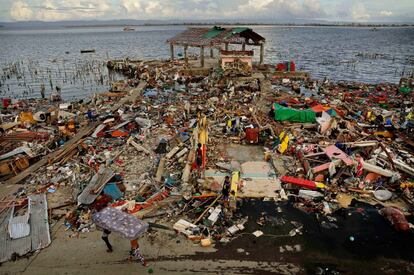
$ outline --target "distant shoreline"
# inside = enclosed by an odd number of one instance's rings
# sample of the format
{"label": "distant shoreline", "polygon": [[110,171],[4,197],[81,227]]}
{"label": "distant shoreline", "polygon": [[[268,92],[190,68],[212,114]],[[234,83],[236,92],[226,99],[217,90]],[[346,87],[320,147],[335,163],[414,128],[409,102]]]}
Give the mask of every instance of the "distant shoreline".
{"label": "distant shoreline", "polygon": [[414,27],[414,24],[360,24],[356,23],[344,24],[287,24],[274,23],[272,24],[258,23],[222,23],[219,22],[215,23],[172,23],[170,24],[166,23],[162,23],[130,24],[95,24],[87,25],[89,24],[79,25],[67,25],[62,27],[67,28],[95,28],[118,27],[123,27],[127,26],[132,27],[158,26],[212,26],[216,25],[223,26],[269,26],[292,27],[354,27],[377,28],[387,28],[410,27]]}

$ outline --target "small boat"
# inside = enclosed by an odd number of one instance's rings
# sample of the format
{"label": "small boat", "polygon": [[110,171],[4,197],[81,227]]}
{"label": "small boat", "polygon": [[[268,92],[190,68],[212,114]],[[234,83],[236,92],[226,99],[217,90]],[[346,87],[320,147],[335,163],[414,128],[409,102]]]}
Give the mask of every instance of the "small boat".
{"label": "small boat", "polygon": [[95,51],[95,49],[90,49],[86,50],[80,50],[80,53],[94,53]]}
{"label": "small boat", "polygon": [[127,26],[123,28],[123,31],[135,31],[135,29]]}

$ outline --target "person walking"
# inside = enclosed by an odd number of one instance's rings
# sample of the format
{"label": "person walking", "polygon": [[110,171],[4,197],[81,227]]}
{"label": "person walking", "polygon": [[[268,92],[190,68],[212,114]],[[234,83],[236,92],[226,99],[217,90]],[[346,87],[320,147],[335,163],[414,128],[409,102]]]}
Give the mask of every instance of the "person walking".
{"label": "person walking", "polygon": [[113,251],[113,249],[111,243],[109,241],[109,234],[112,232],[106,229],[104,229],[103,232],[101,239],[102,237],[102,239],[105,243],[107,247],[107,252],[109,252],[109,253]]}
{"label": "person walking", "polygon": [[129,260],[138,261],[140,261],[144,267],[146,267],[148,266],[148,262],[146,261],[144,257],[140,252],[138,241],[139,240],[135,239],[130,241],[131,247],[131,249],[129,253]]}

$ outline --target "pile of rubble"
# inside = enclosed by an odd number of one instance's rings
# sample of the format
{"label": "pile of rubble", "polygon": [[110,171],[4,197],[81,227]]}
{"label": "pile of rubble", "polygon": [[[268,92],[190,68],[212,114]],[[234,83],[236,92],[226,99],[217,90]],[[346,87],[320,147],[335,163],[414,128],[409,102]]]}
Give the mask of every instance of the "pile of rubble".
{"label": "pile of rubble", "polygon": [[[392,84],[333,83],[329,81],[297,80],[275,77],[272,65],[254,69],[251,76],[228,77],[219,66],[206,70],[190,70],[181,60],[172,62],[154,61],[111,61],[110,67],[124,72],[131,79],[112,84],[111,91],[73,102],[62,103],[44,100],[3,100],[1,119],[0,173],[2,181],[1,221],[4,226],[19,212],[30,211],[30,198],[38,194],[46,194],[49,224],[54,225],[64,217],[64,222],[74,235],[96,229],[90,216],[108,205],[138,218],[173,229],[203,246],[209,246],[216,241],[227,242],[244,230],[248,217],[240,215],[237,210],[239,202],[248,198],[280,201],[289,199],[295,207],[307,212],[320,213],[328,216],[341,207],[347,207],[353,199],[381,206],[381,212],[400,230],[408,230],[411,226],[404,217],[412,213],[414,179],[413,98],[412,79],[400,87]],[[223,182],[227,175],[230,179],[230,196],[222,196]],[[3,231],[3,242],[13,243],[13,229]],[[14,252],[2,254],[1,261],[9,260]],[[264,233],[256,230],[253,235],[259,237]],[[18,221],[32,228],[28,221]],[[30,231],[19,238],[30,237]]]}

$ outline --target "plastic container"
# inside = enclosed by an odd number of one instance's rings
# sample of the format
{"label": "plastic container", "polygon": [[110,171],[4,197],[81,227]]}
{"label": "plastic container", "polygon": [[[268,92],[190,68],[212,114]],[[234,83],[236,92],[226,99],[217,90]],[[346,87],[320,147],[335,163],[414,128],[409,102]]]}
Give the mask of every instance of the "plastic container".
{"label": "plastic container", "polygon": [[276,65],[276,70],[279,71],[285,71],[286,69],[286,67],[284,63],[280,63]]}
{"label": "plastic container", "polygon": [[257,143],[258,143],[259,139],[259,129],[257,128],[250,128],[246,129],[246,138],[247,142],[252,144]]}

